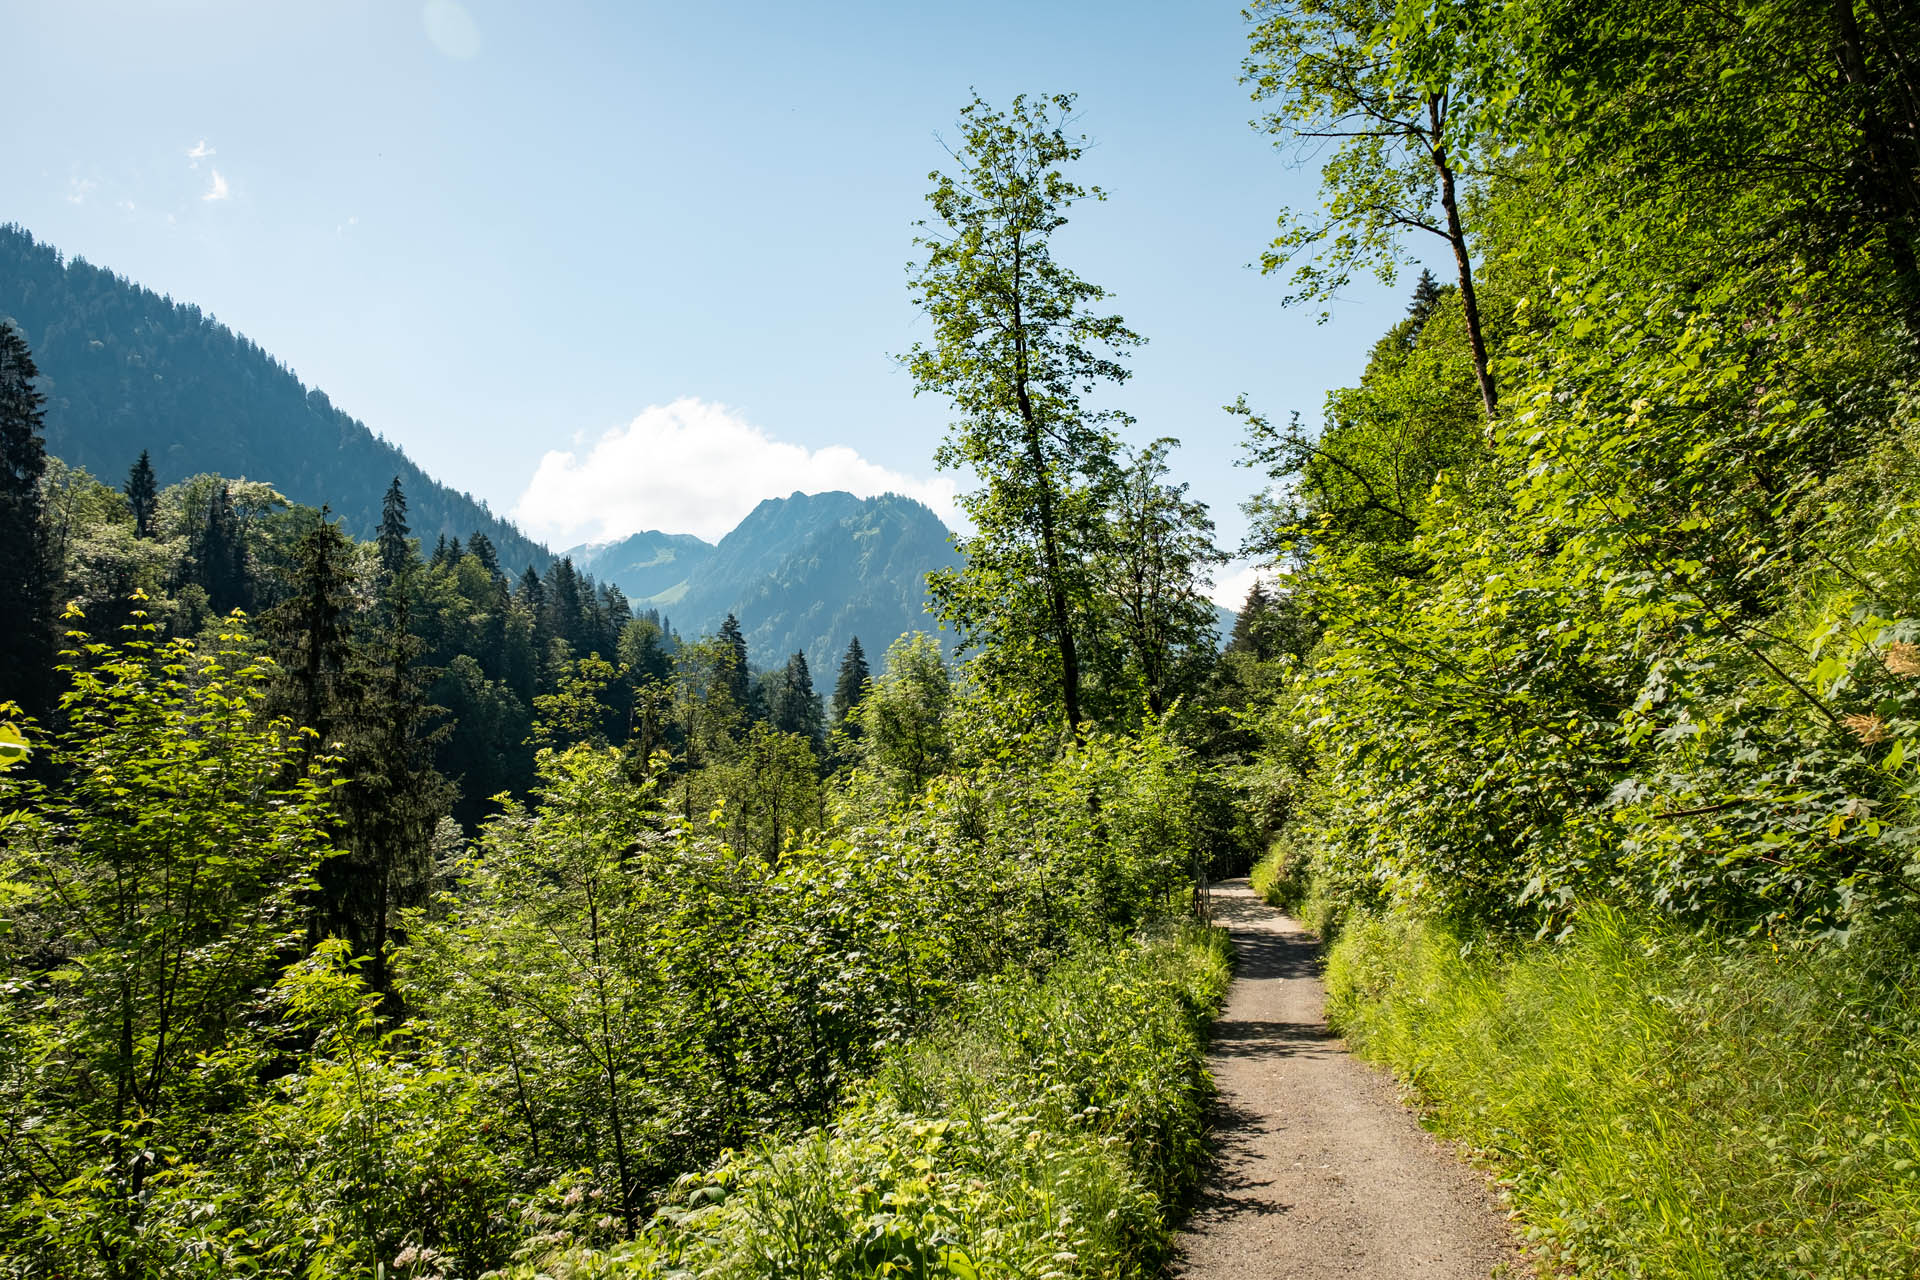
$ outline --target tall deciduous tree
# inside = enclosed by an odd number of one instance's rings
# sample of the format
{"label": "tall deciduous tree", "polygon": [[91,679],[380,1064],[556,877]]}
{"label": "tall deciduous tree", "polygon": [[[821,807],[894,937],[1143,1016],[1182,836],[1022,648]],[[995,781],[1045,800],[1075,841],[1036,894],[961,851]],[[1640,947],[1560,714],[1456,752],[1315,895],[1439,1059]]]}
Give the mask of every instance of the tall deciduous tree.
{"label": "tall deciduous tree", "polygon": [[146,539],[154,536],[154,518],[157,510],[158,490],[156,478],[147,449],[142,451],[138,459],[131,469],[123,491],[134,519],[134,533],[137,538]]}
{"label": "tall deciduous tree", "polygon": [[1080,158],[1085,139],[1068,136],[1073,96],[1018,97],[1004,113],[977,98],[962,111],[954,173],[935,173],[928,201],[935,213],[916,242],[925,252],[910,285],[933,325],[933,340],[915,347],[907,358],[917,391],[947,396],[959,415],[936,457],[942,468],[968,468],[985,486],[961,499],[977,533],[960,541],[966,565],[930,579],[942,616],[982,649],[990,678],[1032,681],[1036,662],[1052,669],[1037,683],[1077,736],[1082,722],[1084,602],[1091,592],[1086,557],[1103,533],[1095,489],[1113,471],[1113,412],[1088,409],[1080,397],[1101,384],[1119,384],[1129,375],[1118,358],[1141,340],[1119,317],[1094,310],[1108,295],[1055,260],[1051,244],[1073,204],[1103,194],[1068,180],[1063,168]]}
{"label": "tall deciduous tree", "polygon": [[1282,212],[1279,234],[1262,259],[1268,273],[1292,266],[1290,302],[1330,302],[1357,271],[1371,269],[1388,284],[1405,258],[1401,235],[1412,229],[1444,240],[1455,262],[1476,378],[1487,417],[1496,412],[1497,396],[1475,284],[1470,236],[1461,207],[1469,151],[1492,98],[1481,73],[1492,8],[1475,0],[1253,0],[1246,13],[1254,24],[1242,74],[1256,101],[1272,104],[1257,124],[1279,144],[1317,155],[1331,146],[1321,170],[1323,201],[1309,214]]}
{"label": "tall deciduous tree", "polygon": [[1127,464],[1117,491],[1111,549],[1103,561],[1106,592],[1113,603],[1127,683],[1157,717],[1178,697],[1198,687],[1216,653],[1218,617],[1207,593],[1212,568],[1224,559],[1212,541],[1213,525],[1205,505],[1187,498],[1187,486],[1167,483],[1167,453],[1175,442],[1164,437],[1139,450]]}
{"label": "tall deciduous tree", "polygon": [[910,801],[947,761],[952,747],[946,721],[953,699],[952,680],[937,640],[927,633],[912,633],[896,640],[886,654],[884,670],[856,712],[863,727],[862,750],[867,760],[890,779],[900,800]]}
{"label": "tall deciduous tree", "polygon": [[0,700],[18,701],[30,714],[44,714],[50,706],[54,622],[52,569],[46,541],[41,480],[47,466],[43,435],[43,397],[34,384],[39,372],[22,334],[9,323],[0,323],[0,617],[5,617],[6,639],[0,646]]}

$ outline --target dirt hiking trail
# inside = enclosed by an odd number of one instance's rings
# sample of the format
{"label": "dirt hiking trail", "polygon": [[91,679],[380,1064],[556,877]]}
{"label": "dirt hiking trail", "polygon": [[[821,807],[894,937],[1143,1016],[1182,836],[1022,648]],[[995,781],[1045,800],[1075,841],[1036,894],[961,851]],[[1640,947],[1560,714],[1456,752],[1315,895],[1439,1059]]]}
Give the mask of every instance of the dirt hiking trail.
{"label": "dirt hiking trail", "polygon": [[1215,1025],[1210,1062],[1219,1091],[1215,1136],[1217,1164],[1178,1243],[1174,1274],[1192,1280],[1309,1280],[1355,1276],[1378,1280],[1486,1280],[1500,1264],[1519,1261],[1503,1210],[1481,1174],[1465,1166],[1431,1137],[1399,1101],[1392,1081],[1352,1057],[1326,1027],[1316,940],[1298,925],[1262,903],[1241,878],[1213,889],[1214,918],[1230,931],[1240,960],[1226,1008]]}

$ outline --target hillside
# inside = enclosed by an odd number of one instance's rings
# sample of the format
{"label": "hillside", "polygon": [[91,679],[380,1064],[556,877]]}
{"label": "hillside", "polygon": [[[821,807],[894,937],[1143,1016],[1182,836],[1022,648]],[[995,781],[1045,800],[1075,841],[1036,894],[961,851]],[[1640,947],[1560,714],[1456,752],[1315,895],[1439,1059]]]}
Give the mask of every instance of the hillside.
{"label": "hillside", "polygon": [[341,410],[266,351],[190,303],[177,303],[77,257],[68,259],[17,225],[0,226],[0,316],[21,328],[40,368],[46,401],[45,435],[48,451],[117,485],[142,450],[148,450],[162,486],[204,471],[268,481],[297,503],[330,505],[356,536],[370,536],[377,527],[384,490],[397,474],[408,494],[411,528],[425,542],[483,532],[493,541],[502,564],[516,570],[547,565],[551,553],[470,496],[438,483],[396,447]]}

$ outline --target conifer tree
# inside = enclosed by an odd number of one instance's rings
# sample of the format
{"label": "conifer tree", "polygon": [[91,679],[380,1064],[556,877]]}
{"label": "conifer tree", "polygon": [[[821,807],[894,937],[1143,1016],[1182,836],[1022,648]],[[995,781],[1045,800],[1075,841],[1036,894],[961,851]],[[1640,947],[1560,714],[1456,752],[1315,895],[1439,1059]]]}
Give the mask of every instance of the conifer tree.
{"label": "conifer tree", "polygon": [[779,685],[777,702],[771,709],[774,727],[784,733],[802,736],[818,750],[824,742],[824,715],[820,699],[815,689],[803,650],[790,656],[782,680]]}
{"label": "conifer tree", "polygon": [[230,484],[223,483],[209,496],[206,516],[193,540],[193,557],[200,583],[206,591],[210,607],[219,615],[248,606],[249,598],[246,552],[241,525],[233,504]]}
{"label": "conifer tree", "polygon": [[870,678],[870,671],[858,636],[851,639],[840,666],[832,700],[833,726],[857,733],[858,723],[850,720],[851,714],[865,695]]}
{"label": "conifer tree", "polygon": [[340,724],[343,786],[339,796],[346,854],[322,863],[319,874],[328,931],[345,935],[357,953],[368,957],[367,981],[392,1001],[388,965],[391,946],[390,930],[396,910],[423,902],[431,883],[430,846],[439,818],[450,811],[454,788],[433,766],[435,749],[452,728],[434,723],[442,709],[430,705],[426,692],[437,673],[419,665],[424,646],[412,633],[407,565],[388,583],[366,640],[351,646],[343,676]]}
{"label": "conifer tree", "polygon": [[269,615],[276,659],[283,675],[277,699],[298,724],[319,734],[318,747],[331,751],[335,734],[341,681],[350,653],[349,609],[352,588],[351,543],[325,507],[298,544],[292,594]]}
{"label": "conifer tree", "polygon": [[725,619],[718,633],[726,658],[720,678],[724,681],[725,690],[736,708],[745,711],[750,708],[751,692],[747,645],[737,617],[730,613]]}
{"label": "conifer tree", "polygon": [[476,557],[489,574],[499,576],[501,572],[496,549],[491,540],[483,532],[476,532],[469,538],[467,546],[468,553]]}
{"label": "conifer tree", "polygon": [[43,431],[43,397],[33,383],[39,373],[23,336],[9,323],[0,323],[0,618],[6,619],[7,640],[0,644],[0,701],[16,701],[31,714],[44,715],[51,703],[54,626],[54,584],[46,536],[41,481],[46,465]]}
{"label": "conifer tree", "polygon": [[413,560],[413,552],[409,540],[410,530],[406,521],[407,502],[397,474],[387,490],[383,502],[382,517],[377,536],[377,544],[382,573],[388,582],[401,577]]}
{"label": "conifer tree", "polygon": [[131,470],[123,490],[134,518],[136,538],[146,539],[154,536],[153,522],[157,507],[158,489],[148,450],[143,450]]}

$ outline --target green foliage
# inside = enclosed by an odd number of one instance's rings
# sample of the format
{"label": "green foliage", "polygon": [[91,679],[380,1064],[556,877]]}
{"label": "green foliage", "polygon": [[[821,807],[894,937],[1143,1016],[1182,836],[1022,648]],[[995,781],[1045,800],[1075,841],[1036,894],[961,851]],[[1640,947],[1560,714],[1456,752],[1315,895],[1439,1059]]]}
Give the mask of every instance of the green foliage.
{"label": "green foliage", "polygon": [[266,678],[237,614],[211,646],[160,640],[138,616],[118,644],[88,641],[70,656],[64,726],[43,741],[56,784],[0,776],[0,806],[13,811],[0,883],[9,885],[11,926],[5,933],[0,1101],[7,1118],[0,1182],[0,1252],[21,1274],[95,1276],[169,1273],[185,1267],[213,1229],[201,1211],[197,1161],[211,1145],[211,1119],[245,1098],[249,1053],[261,1050],[269,1027],[256,997],[298,934],[298,900],[328,848],[326,779],[305,766],[306,750],[287,723],[266,720]]}
{"label": "green foliage", "polygon": [[917,390],[945,396],[959,415],[935,458],[941,467],[968,469],[984,486],[960,500],[977,532],[959,540],[965,567],[935,574],[930,583],[942,618],[982,652],[977,660],[990,684],[1030,689],[1059,706],[1064,724],[1077,735],[1082,721],[1081,684],[1096,622],[1087,616],[1097,597],[1090,563],[1106,537],[1103,491],[1114,474],[1117,412],[1087,408],[1081,397],[1100,383],[1121,384],[1129,374],[1120,357],[1140,340],[1119,317],[1093,311],[1108,295],[1058,263],[1050,246],[1075,202],[1104,195],[1069,181],[1063,168],[1080,157],[1083,146],[1066,134],[1073,98],[1064,95],[1033,100],[1020,95],[1004,113],[977,98],[961,112],[957,174],[932,173],[934,222],[915,243],[927,253],[910,286],[934,326],[933,342],[916,346],[906,359]]}
{"label": "green foliage", "polygon": [[1491,951],[1411,918],[1354,920],[1329,959],[1330,1015],[1362,1054],[1391,1067],[1421,1092],[1437,1130],[1483,1151],[1507,1179],[1528,1234],[1546,1257],[1576,1275],[1855,1277],[1911,1275],[1920,1263],[1920,1109],[1915,1106],[1920,1017],[1909,979],[1915,944],[1910,930],[1878,929],[1851,947],[1789,947],[1678,931],[1608,908],[1585,910],[1565,945]]}
{"label": "green foliage", "polygon": [[952,748],[947,718],[954,698],[953,682],[937,641],[924,632],[897,639],[888,649],[881,677],[872,682],[853,712],[860,729],[859,748],[868,766],[886,778],[902,802],[912,799],[931,778],[944,770]]}
{"label": "green foliage", "polygon": [[1224,992],[1228,974],[1221,934],[1196,928],[1164,941],[1087,954],[1040,978],[1006,977],[970,989],[947,1026],[899,1051],[831,1127],[742,1153],[681,1182],[639,1240],[603,1253],[563,1253],[538,1259],[544,1275],[866,1276],[888,1274],[972,1277],[1052,1273],[1121,1276],[1155,1275],[1170,1243],[1170,1217],[1201,1171],[1205,1023]]}

